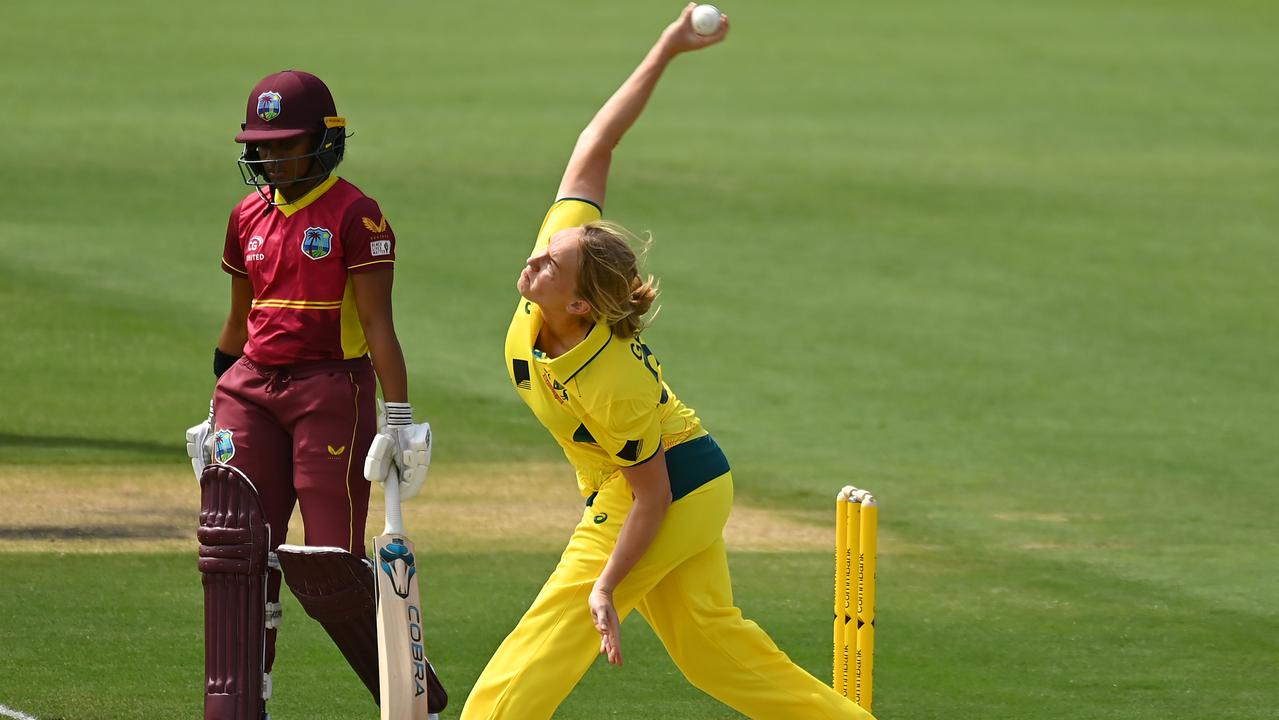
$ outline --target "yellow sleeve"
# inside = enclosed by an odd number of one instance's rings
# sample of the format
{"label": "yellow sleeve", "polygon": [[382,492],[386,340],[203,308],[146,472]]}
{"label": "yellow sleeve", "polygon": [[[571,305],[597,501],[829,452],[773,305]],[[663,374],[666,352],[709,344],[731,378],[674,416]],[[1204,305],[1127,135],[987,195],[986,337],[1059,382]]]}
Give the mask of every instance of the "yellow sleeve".
{"label": "yellow sleeve", "polygon": [[656,398],[637,399],[616,400],[591,410],[583,422],[599,446],[606,451],[619,466],[627,467],[639,464],[651,458],[661,447],[661,419]]}
{"label": "yellow sleeve", "polygon": [[545,247],[553,235],[563,229],[580,226],[601,218],[601,209],[591,201],[575,198],[563,198],[556,201],[549,209],[538,233],[533,252],[535,253]]}

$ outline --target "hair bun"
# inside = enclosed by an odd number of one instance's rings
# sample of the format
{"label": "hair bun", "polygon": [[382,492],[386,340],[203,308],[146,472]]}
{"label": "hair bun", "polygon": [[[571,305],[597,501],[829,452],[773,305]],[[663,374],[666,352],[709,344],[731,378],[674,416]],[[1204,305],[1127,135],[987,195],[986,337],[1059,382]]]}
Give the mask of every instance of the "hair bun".
{"label": "hair bun", "polygon": [[647,281],[642,281],[637,277],[633,280],[630,301],[632,315],[636,317],[642,316],[650,310],[658,294],[654,279],[651,275]]}

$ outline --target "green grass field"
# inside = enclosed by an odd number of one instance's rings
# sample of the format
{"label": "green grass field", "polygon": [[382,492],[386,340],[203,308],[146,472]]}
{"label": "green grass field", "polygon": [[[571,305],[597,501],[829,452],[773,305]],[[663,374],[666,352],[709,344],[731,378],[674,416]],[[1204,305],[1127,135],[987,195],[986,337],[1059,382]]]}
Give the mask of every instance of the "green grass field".
{"label": "green grass field", "polygon": [[[886,718],[1275,718],[1279,631],[1276,514],[1279,266],[1279,95],[1279,6],[1254,0],[900,4],[749,0],[726,6],[735,28],[724,46],[677,60],[614,162],[607,215],[656,236],[650,268],[663,278],[663,310],[648,338],[676,391],[697,410],[732,458],[741,506],[802,514],[809,525],[829,524],[834,491],[849,482],[874,488],[882,501],[876,712]],[[209,354],[227,307],[227,279],[217,266],[228,211],[241,196],[234,142],[249,87],[267,72],[295,66],[325,77],[354,133],[342,173],[380,201],[400,240],[395,307],[417,409],[437,429],[436,472],[460,477],[476,462],[546,463],[560,455],[510,390],[500,355],[517,275],[576,134],[677,11],[680,3],[156,3],[68,1],[8,7],[0,24],[0,96],[6,100],[0,252],[5,353],[0,376],[0,480],[31,468],[62,473],[71,488],[106,465],[183,474],[182,429],[200,419],[212,388]],[[44,720],[198,717],[201,691],[201,597],[193,549],[93,553],[28,547],[41,517],[0,513],[0,705]],[[555,552],[495,549],[440,551],[425,557],[436,658],[455,698],[444,718],[456,718],[471,682],[554,564]],[[808,670],[829,679],[830,553],[815,549],[733,553],[738,603]],[[626,624],[627,667],[595,667],[556,718],[732,718],[734,713],[688,686],[638,619]],[[271,711],[280,719],[374,717],[374,708],[321,630],[289,604]]]}

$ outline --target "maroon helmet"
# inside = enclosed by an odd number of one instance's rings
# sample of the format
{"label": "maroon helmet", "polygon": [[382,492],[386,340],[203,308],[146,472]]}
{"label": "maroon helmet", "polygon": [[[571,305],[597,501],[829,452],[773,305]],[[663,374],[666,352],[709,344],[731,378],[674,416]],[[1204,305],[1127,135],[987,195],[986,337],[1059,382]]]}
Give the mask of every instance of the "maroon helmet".
{"label": "maroon helmet", "polygon": [[245,184],[255,186],[269,204],[274,202],[273,193],[269,193],[270,185],[257,149],[257,143],[310,135],[317,138],[314,152],[288,159],[314,158],[313,174],[296,179],[300,182],[328,176],[342,160],[346,138],[345,119],[337,115],[332,94],[322,80],[312,74],[295,70],[284,70],[267,76],[257,83],[249,95],[246,110],[246,119],[234,141],[246,145],[239,162]]}

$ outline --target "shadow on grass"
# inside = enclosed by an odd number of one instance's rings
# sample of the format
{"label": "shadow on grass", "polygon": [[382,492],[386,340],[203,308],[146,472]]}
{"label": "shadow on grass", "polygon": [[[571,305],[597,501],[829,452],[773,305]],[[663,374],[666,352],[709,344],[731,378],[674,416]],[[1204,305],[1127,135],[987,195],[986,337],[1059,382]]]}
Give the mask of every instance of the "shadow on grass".
{"label": "shadow on grass", "polygon": [[0,448],[19,449],[45,449],[129,452],[158,457],[176,457],[186,452],[180,443],[160,443],[97,437],[24,435],[9,433],[0,433]]}
{"label": "shadow on grass", "polygon": [[34,526],[8,526],[0,525],[0,541],[9,540],[45,540],[54,541],[71,539],[82,540],[105,540],[142,538],[146,539],[167,538],[183,538],[190,534],[180,529],[168,525],[150,524],[128,526],[106,525],[83,525],[61,526],[52,525]]}

